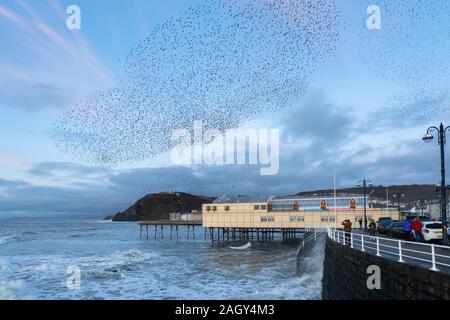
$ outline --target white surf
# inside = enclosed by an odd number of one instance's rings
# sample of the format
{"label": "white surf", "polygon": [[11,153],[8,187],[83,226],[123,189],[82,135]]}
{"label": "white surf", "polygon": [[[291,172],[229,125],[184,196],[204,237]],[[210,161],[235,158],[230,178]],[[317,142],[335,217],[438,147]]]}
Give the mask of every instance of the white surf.
{"label": "white surf", "polygon": [[230,246],[231,249],[238,250],[244,250],[250,248],[252,246],[251,242],[249,242],[246,244],[238,247]]}

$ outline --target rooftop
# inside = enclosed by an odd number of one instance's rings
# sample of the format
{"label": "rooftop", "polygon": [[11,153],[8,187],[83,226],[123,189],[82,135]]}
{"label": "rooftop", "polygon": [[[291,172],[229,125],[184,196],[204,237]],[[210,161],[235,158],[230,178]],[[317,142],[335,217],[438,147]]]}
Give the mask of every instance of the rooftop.
{"label": "rooftop", "polygon": [[251,197],[251,196],[242,195],[230,196],[222,195],[214,200],[213,203],[219,204],[224,203],[256,203],[267,202],[269,201],[267,197],[255,196]]}
{"label": "rooftop", "polygon": [[[297,201],[306,200],[319,200],[326,199],[324,200],[334,199],[334,195],[322,195],[312,194],[314,195],[310,195],[298,196],[297,195],[291,196],[285,196],[273,197],[269,200],[274,201],[290,201],[299,200]],[[336,199],[363,199],[365,195],[355,194],[336,194]]]}
{"label": "rooftop", "polygon": [[[224,195],[214,199],[213,203],[217,204],[232,203],[265,203],[270,201],[275,202],[288,202],[290,203],[296,200],[301,202],[307,200],[333,200],[335,196],[331,195],[321,195],[293,196],[274,196],[270,197],[254,196],[239,195],[233,196],[228,196]],[[351,198],[356,200],[365,198],[364,196],[355,194],[354,195],[348,194],[337,194],[336,197],[337,200],[344,200],[349,201]]]}

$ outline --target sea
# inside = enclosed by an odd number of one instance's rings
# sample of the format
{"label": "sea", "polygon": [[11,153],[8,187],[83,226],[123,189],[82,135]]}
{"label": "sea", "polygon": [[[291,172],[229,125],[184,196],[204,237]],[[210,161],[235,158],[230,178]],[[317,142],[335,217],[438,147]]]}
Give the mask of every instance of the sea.
{"label": "sea", "polygon": [[47,300],[66,299],[96,300],[109,299],[258,299],[306,300],[321,299],[322,255],[318,254],[305,258],[312,267],[306,272],[297,272],[296,245],[277,242],[260,244],[256,243],[244,250],[231,249],[229,245],[213,243],[204,239],[203,228],[197,227],[195,239],[187,239],[187,229],[179,228],[179,239],[170,239],[167,227],[163,238],[153,239],[153,228],[149,239],[140,238],[138,224],[131,222],[113,222],[91,217],[56,216],[58,217],[0,218],[0,299],[43,299]]}

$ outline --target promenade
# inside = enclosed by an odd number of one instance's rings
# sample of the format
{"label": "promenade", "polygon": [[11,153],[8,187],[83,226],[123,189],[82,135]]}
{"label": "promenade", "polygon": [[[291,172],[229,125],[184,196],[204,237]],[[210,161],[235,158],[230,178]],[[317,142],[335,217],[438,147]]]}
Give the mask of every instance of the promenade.
{"label": "promenade", "polygon": [[432,270],[450,274],[450,247],[443,246],[438,244],[422,243],[407,241],[383,235],[376,234],[375,237],[371,237],[362,230],[355,229],[352,234],[348,234],[346,240],[343,231],[335,230],[331,229],[328,236],[335,241],[352,247],[356,250],[362,251],[388,259],[421,267]]}

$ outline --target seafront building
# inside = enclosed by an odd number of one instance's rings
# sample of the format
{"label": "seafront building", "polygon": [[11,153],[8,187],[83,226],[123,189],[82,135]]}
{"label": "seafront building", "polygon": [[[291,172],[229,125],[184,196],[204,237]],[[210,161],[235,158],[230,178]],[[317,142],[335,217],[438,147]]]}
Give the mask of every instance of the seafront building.
{"label": "seafront building", "polygon": [[[202,226],[209,228],[232,228],[285,229],[301,229],[315,227],[342,227],[341,222],[349,218],[354,227],[359,227],[359,220],[364,221],[364,195],[339,195],[335,197],[331,196],[306,196],[274,197],[259,199],[241,196],[233,197],[220,197],[211,203],[202,205]],[[374,218],[376,222],[380,217],[390,217],[398,220],[398,209],[370,208],[367,201],[366,212],[368,221]]]}
{"label": "seafront building", "polygon": [[169,213],[169,220],[172,221],[201,221],[202,219],[202,214],[200,211],[196,210],[191,210],[191,212],[179,212]]}

